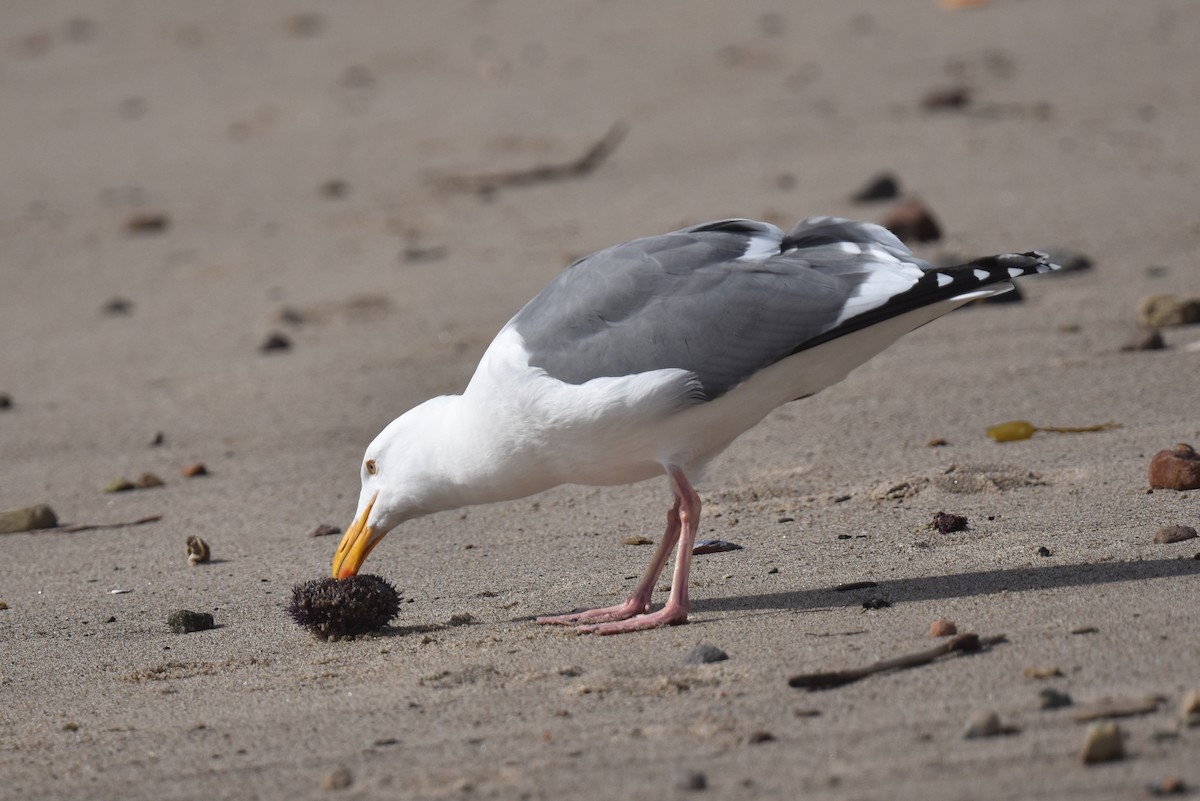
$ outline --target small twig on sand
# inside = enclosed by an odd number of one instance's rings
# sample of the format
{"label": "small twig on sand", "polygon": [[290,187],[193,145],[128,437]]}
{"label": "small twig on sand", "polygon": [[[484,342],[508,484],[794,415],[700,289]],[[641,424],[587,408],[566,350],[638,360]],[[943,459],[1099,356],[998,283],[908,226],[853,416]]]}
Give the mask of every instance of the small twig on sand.
{"label": "small twig on sand", "polygon": [[133,526],[156,522],[162,519],[162,515],[151,515],[153,516],[144,517],[133,521],[108,524],[80,524],[63,527],[57,530],[66,533],[73,533],[93,530],[123,528]]}
{"label": "small twig on sand", "polygon": [[596,169],[617,147],[628,131],[624,122],[618,121],[580,157],[569,162],[558,164],[539,165],[529,168],[478,175],[453,175],[436,178],[435,182],[445,190],[489,194],[503,188],[521,187],[543,182],[560,180],[584,176]]}
{"label": "small twig on sand", "polygon": [[928,664],[943,656],[958,652],[965,653],[977,652],[1007,640],[1004,635],[982,638],[974,633],[966,633],[957,636],[935,647],[915,653],[883,660],[862,668],[795,675],[789,679],[789,686],[811,690],[829,689],[851,683],[876,673],[905,669]]}

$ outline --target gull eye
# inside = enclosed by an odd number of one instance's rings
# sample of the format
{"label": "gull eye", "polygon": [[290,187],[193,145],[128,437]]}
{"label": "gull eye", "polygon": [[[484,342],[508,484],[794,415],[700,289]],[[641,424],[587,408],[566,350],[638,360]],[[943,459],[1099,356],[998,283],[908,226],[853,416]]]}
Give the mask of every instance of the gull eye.
{"label": "gull eye", "polygon": [[365,462],[365,466],[366,472],[370,475],[377,475],[377,467],[375,459],[369,459]]}

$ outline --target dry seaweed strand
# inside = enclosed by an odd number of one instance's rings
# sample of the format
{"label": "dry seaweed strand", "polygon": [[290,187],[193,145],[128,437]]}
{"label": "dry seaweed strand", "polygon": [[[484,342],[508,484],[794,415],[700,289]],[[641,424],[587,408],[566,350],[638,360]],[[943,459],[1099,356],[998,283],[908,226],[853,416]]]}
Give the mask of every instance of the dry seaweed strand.
{"label": "dry seaweed strand", "polygon": [[975,633],[964,633],[934,647],[918,652],[883,660],[864,667],[835,671],[800,674],[788,679],[789,686],[813,691],[833,688],[849,684],[871,675],[892,670],[901,670],[928,664],[944,656],[955,653],[975,653],[1007,640],[1004,634],[988,637],[981,637]]}
{"label": "dry seaweed strand", "polygon": [[160,521],[163,515],[152,515],[132,521],[107,524],[81,524],[62,527],[56,530],[66,533],[73,533],[85,531],[122,528],[151,523]]}
{"label": "dry seaweed strand", "polygon": [[1018,420],[999,424],[989,427],[986,432],[988,437],[999,442],[1019,441],[1031,438],[1037,431],[1061,433],[1080,433],[1104,431],[1122,427],[1118,423],[1111,421],[1097,425],[1077,427],[1063,427],[1037,426],[1026,420]]}
{"label": "dry seaweed strand", "polygon": [[527,186],[539,183],[581,177],[590,173],[609,157],[626,135],[628,129],[624,121],[618,121],[580,157],[567,163],[538,165],[527,168],[480,175],[452,175],[439,177],[434,180],[441,188],[452,191],[488,194],[500,189]]}

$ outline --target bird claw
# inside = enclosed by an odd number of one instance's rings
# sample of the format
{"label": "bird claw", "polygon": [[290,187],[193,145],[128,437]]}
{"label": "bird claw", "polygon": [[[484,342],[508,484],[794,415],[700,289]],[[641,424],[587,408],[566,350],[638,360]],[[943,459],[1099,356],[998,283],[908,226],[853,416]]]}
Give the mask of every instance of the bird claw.
{"label": "bird claw", "polygon": [[609,635],[649,629],[672,625],[679,625],[687,622],[687,612],[677,609],[673,609],[669,606],[651,613],[637,615],[623,620],[592,625],[577,626],[576,631],[582,634]]}
{"label": "bird claw", "polygon": [[535,621],[539,624],[565,625],[572,626],[580,623],[591,624],[609,623],[626,620],[645,612],[647,607],[645,603],[640,603],[635,599],[631,599],[621,604],[602,608],[576,610],[571,613],[553,616],[538,617]]}
{"label": "bird claw", "polygon": [[632,600],[617,606],[585,610],[561,615],[536,618],[536,623],[574,626],[577,633],[604,635],[623,633],[687,623],[687,611],[670,604],[652,613],[646,611],[647,607]]}

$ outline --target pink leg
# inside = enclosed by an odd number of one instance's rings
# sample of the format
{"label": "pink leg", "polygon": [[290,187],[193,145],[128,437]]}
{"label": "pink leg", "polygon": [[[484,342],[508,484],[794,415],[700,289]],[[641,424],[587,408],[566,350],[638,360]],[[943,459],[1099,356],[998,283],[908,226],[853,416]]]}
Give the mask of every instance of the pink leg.
{"label": "pink leg", "polygon": [[[539,619],[539,622],[589,623],[577,628],[582,633],[613,634],[684,623],[689,610],[688,583],[692,553],[701,507],[700,499],[680,468],[670,466],[668,470],[676,497],[676,501],[668,517],[668,529],[646,574],[634,594],[626,603],[616,607],[564,616],[565,620],[551,618]],[[664,607],[652,613],[648,612],[650,596],[658,576],[676,539],[678,539],[678,549],[670,596]]]}
{"label": "pink leg", "polygon": [[679,517],[680,501],[678,495],[668,515],[667,527],[652,559],[634,593],[622,604],[603,608],[585,609],[562,615],[538,617],[536,622],[540,624],[554,624],[571,625],[582,622],[590,622],[594,623],[623,620],[646,612],[649,608],[654,588],[671,551],[680,535],[680,526]]}

